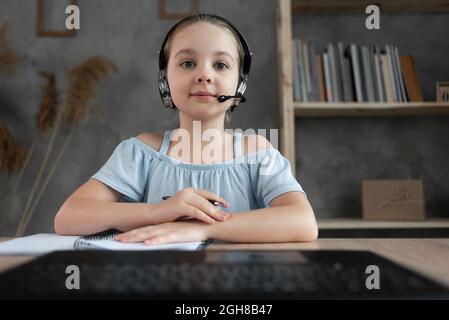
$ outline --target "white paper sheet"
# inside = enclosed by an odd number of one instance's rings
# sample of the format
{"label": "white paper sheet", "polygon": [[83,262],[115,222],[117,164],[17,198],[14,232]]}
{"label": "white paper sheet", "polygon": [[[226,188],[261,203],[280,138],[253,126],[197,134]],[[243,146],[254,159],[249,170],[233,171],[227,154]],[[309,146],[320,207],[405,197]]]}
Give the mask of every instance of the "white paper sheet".
{"label": "white paper sheet", "polygon": [[[74,245],[75,241],[81,237],[79,236],[61,236],[54,234],[37,234],[30,236],[24,237],[11,240],[0,243],[0,255],[42,255],[54,251],[71,250],[75,250]],[[190,251],[197,250],[204,242],[192,242],[174,243],[158,245],[146,245],[142,243],[123,243],[112,240],[98,240],[93,242],[95,246],[79,249],[126,250],[140,251],[163,250],[185,250]]]}
{"label": "white paper sheet", "polygon": [[11,240],[0,243],[0,255],[41,255],[53,251],[74,250],[74,243],[80,236],[61,236],[54,234],[38,234]]}

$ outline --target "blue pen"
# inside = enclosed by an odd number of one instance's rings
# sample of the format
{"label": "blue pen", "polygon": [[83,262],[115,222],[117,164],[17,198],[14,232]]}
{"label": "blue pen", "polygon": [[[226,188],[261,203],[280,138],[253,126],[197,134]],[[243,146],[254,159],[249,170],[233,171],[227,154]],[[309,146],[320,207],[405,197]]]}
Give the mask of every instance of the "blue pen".
{"label": "blue pen", "polygon": [[[207,199],[209,200],[208,201],[212,204],[216,206],[220,206],[223,207],[223,206],[220,202],[212,200]],[[169,196],[163,196],[162,199],[165,200],[169,199],[171,197]]]}

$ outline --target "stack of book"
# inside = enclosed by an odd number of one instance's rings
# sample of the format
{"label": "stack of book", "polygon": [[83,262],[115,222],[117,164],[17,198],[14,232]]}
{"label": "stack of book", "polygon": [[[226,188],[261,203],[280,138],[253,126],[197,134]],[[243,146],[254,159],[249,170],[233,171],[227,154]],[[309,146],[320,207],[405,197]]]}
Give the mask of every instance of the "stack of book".
{"label": "stack of book", "polygon": [[376,45],[361,45],[351,44],[345,47],[341,41],[336,44],[329,43],[323,53],[316,53],[315,44],[313,40],[294,39],[292,45],[293,67],[293,92],[294,100],[300,102],[408,102],[423,101],[422,91],[417,74],[415,60],[412,55],[399,55],[398,47],[393,45],[385,45],[383,50]]}

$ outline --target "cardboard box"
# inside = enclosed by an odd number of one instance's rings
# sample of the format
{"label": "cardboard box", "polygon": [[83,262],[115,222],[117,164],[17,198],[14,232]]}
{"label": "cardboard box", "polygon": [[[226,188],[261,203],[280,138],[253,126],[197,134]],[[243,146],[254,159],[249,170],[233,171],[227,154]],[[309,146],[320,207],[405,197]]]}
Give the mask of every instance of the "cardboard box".
{"label": "cardboard box", "polygon": [[362,184],[362,196],[363,218],[367,220],[425,220],[425,204],[423,194],[423,189],[422,180],[364,180]]}

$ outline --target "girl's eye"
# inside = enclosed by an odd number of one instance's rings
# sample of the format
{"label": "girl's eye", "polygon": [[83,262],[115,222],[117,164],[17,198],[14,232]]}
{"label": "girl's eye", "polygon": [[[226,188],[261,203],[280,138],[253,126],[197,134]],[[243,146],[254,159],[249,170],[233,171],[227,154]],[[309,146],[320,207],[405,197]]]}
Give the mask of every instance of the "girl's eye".
{"label": "girl's eye", "polygon": [[223,70],[229,67],[225,64],[223,63],[216,63],[215,65],[218,70]]}
{"label": "girl's eye", "polygon": [[[188,60],[183,62],[180,65],[185,69],[189,69],[193,67],[194,67],[194,65],[193,61]],[[221,63],[219,62],[214,65],[216,69],[220,70],[221,71],[227,69],[228,67],[225,63]]]}
{"label": "girl's eye", "polygon": [[181,63],[181,65],[183,68],[188,69],[192,67],[193,67],[193,62],[191,61],[185,61]]}

